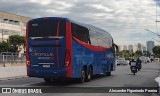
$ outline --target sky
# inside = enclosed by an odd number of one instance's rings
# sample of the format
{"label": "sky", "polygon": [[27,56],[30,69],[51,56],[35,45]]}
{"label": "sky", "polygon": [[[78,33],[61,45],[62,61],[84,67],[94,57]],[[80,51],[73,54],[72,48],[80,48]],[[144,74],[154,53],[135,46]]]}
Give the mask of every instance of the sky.
{"label": "sky", "polygon": [[154,22],[157,21],[155,20],[160,21],[160,0],[106,0],[0,0],[0,11],[11,13],[24,16],[33,18],[46,17],[66,17],[79,22],[93,25],[98,27],[107,31],[111,34],[113,38],[115,43],[119,45],[126,45],[140,43],[144,45],[146,45],[146,41],[150,40],[155,41],[155,45],[160,44],[160,42],[156,42],[160,40],[160,38],[156,35],[150,32],[145,30],[146,29],[147,29],[156,33],[160,34],[160,22]]}

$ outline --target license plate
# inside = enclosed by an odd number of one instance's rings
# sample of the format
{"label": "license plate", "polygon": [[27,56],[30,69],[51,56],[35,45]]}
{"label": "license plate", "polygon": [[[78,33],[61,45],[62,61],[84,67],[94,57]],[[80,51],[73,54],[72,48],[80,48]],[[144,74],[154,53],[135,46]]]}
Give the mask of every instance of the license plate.
{"label": "license plate", "polygon": [[43,65],[43,67],[48,68],[50,68],[50,65]]}

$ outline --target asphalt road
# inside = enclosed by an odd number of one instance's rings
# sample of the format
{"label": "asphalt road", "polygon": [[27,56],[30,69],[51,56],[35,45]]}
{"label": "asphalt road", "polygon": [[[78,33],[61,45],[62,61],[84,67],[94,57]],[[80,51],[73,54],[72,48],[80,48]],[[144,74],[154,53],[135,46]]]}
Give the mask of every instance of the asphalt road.
{"label": "asphalt road", "polygon": [[[97,77],[90,82],[87,82],[80,84],[75,81],[61,81],[49,83],[45,83],[43,79],[39,78],[24,78],[9,80],[4,80],[0,81],[0,86],[5,87],[10,87],[14,86],[23,87],[61,87],[153,87],[155,86],[155,82],[154,80],[158,75],[160,71],[160,63],[156,62],[152,63],[149,63],[145,64],[144,63],[142,69],[135,75],[133,75],[130,71],[129,65],[125,66],[117,66],[116,71],[112,72],[112,75],[110,76],[101,76]],[[151,96],[151,93],[131,93],[133,94],[127,93],[52,93],[51,94],[52,90],[49,90],[50,93],[36,94],[0,94],[0,96],[46,96],[55,96],[53,95],[60,96]],[[94,89],[89,90],[92,92],[96,92],[96,89],[92,88]],[[65,90],[64,88],[63,90]]]}

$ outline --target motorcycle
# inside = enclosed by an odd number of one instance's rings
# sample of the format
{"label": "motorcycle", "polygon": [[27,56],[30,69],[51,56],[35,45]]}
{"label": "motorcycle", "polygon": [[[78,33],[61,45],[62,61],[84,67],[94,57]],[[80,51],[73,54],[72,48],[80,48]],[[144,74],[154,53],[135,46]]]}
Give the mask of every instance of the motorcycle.
{"label": "motorcycle", "polygon": [[137,69],[136,62],[131,62],[130,65],[131,72],[134,73],[134,76],[136,72],[137,74]]}
{"label": "motorcycle", "polygon": [[134,76],[136,72],[137,74],[137,70],[136,66],[131,66],[131,72],[134,73]]}
{"label": "motorcycle", "polygon": [[138,62],[137,67],[138,70],[139,72],[142,67],[141,63],[139,63]]}

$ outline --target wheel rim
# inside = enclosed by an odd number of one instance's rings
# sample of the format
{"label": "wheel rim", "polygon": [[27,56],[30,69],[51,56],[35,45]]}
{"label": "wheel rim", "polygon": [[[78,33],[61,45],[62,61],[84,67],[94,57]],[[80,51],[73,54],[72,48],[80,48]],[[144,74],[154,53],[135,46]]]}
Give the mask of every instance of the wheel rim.
{"label": "wheel rim", "polygon": [[85,80],[85,73],[83,69],[82,74],[82,82],[86,81]]}
{"label": "wheel rim", "polygon": [[89,69],[88,74],[88,78],[90,81],[91,77],[91,74]]}

